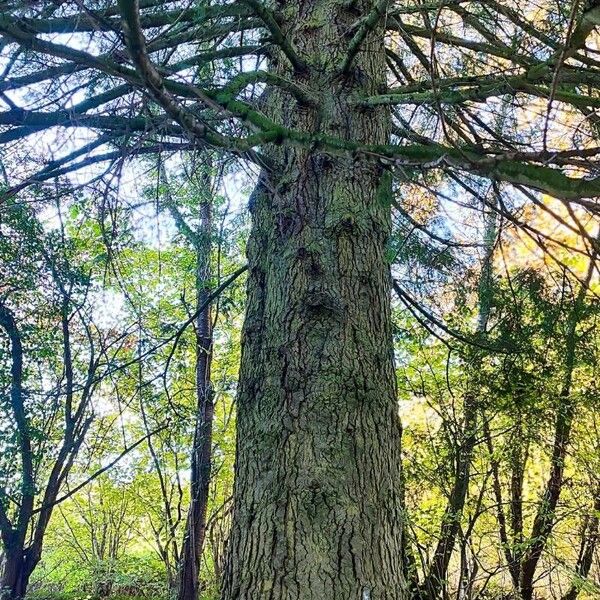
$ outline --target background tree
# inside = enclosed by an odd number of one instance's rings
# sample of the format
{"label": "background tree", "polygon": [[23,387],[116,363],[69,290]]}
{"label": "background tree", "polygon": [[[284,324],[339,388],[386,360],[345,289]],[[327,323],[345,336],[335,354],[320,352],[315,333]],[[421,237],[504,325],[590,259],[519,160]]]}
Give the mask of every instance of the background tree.
{"label": "background tree", "polygon": [[55,505],[63,498],[61,491],[93,421],[93,397],[98,393],[107,364],[126,338],[126,332],[104,332],[95,325],[88,299],[93,294],[89,274],[91,263],[84,255],[77,265],[75,258],[82,248],[68,238],[60,204],[57,208],[58,230],[46,237],[38,221],[18,204],[10,202],[3,207],[2,241],[4,280],[0,302],[0,324],[7,342],[2,360],[11,367],[2,371],[11,375],[2,382],[4,387],[2,444],[4,449],[0,498],[0,526],[5,554],[0,588],[11,597],[18,598],[25,593],[31,573],[40,560],[44,536]]}

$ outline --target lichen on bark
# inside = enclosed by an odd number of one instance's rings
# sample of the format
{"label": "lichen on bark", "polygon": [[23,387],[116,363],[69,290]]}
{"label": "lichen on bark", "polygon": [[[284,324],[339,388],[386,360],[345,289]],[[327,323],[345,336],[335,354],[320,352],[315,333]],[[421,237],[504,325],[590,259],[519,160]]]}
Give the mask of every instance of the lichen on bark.
{"label": "lichen on bark", "polygon": [[[401,600],[405,595],[401,561],[402,531],[400,437],[390,319],[390,274],[385,252],[391,226],[390,205],[382,199],[382,165],[363,156],[333,156],[299,146],[275,148],[267,158],[277,169],[263,174],[252,199],[253,228],[248,246],[249,276],[238,402],[238,433],[233,525],[223,590],[224,600],[344,599]],[[385,85],[385,57],[382,23],[369,30],[349,69],[342,73],[353,24],[371,13],[374,3],[337,0],[277,2],[286,36],[308,68],[295,72],[282,55],[274,58],[270,69],[313,92],[317,107],[301,107],[281,90],[267,93],[266,116],[306,134],[334,135],[363,144],[386,144],[390,136],[388,107],[358,108],[349,101],[354,93],[377,94]]]}

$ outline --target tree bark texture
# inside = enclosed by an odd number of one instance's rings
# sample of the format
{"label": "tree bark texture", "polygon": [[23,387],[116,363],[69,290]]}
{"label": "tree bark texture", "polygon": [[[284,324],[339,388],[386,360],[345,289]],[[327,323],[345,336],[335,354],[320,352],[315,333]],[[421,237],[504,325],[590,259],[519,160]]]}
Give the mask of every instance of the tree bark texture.
{"label": "tree bark texture", "polygon": [[[223,585],[224,600],[351,600],[400,600],[406,595],[402,572],[402,541],[400,429],[390,319],[390,273],[385,250],[391,227],[389,179],[376,163],[353,157],[330,157],[314,149],[289,148],[271,153],[278,166],[276,173],[263,174],[251,200],[253,228],[248,246],[249,276],[238,402],[238,432],[233,524]],[[271,69],[311,91],[315,106],[297,106],[275,91],[267,95],[264,108],[281,122],[303,132],[331,134],[369,144],[385,143],[389,137],[389,115],[386,108],[360,109],[351,103],[354,93],[375,94],[385,86],[385,57],[382,21],[367,33],[350,67],[344,68],[356,25],[373,13],[376,3],[339,0],[279,1],[283,31],[307,66],[302,72],[284,66],[284,57],[274,58]]]}

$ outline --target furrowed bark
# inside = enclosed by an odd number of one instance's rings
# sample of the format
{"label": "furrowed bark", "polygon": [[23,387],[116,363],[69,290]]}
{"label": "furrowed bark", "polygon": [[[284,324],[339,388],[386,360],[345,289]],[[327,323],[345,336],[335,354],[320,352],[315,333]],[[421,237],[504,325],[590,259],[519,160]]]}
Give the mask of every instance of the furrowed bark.
{"label": "furrowed bark", "polygon": [[[315,149],[289,147],[273,152],[270,157],[278,167],[271,176],[263,175],[251,199],[253,227],[248,246],[249,278],[238,401],[237,456],[233,522],[223,586],[223,600],[300,599],[400,600],[406,597],[401,548],[402,538],[400,436],[390,320],[390,274],[384,251],[390,231],[390,180],[375,163],[359,156],[327,156]],[[347,2],[340,0],[278,2],[285,34],[307,70],[295,73],[284,56],[275,57],[270,67],[279,74],[283,72],[315,94],[317,108],[293,106],[280,90],[266,93],[265,110],[287,126],[309,134],[318,132],[364,143],[386,143],[391,123],[387,108],[359,109],[348,100],[356,93],[367,94],[386,85],[382,21],[367,32],[348,72],[344,73],[352,24],[371,13],[375,2]]]}

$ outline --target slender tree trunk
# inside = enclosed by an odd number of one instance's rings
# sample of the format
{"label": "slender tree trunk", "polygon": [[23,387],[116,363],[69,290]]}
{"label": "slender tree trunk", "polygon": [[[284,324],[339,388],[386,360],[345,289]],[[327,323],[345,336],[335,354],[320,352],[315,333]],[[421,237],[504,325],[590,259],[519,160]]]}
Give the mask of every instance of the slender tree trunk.
{"label": "slender tree trunk", "polygon": [[469,487],[472,456],[475,447],[478,406],[478,400],[470,389],[465,395],[464,412],[464,421],[462,429],[463,441],[457,451],[455,478],[442,522],[439,541],[436,547],[428,575],[424,582],[421,597],[433,600],[439,597],[441,591],[446,589],[448,570],[460,528],[462,515]]}
{"label": "slender tree trunk", "polygon": [[529,453],[529,444],[526,438],[526,434],[523,430],[525,417],[518,408],[516,415],[513,434],[508,448],[510,471],[510,527],[512,539],[512,548],[513,562],[510,567],[517,590],[520,585],[524,547],[523,489],[525,471],[527,466]]}
{"label": "slender tree trunk", "polygon": [[[390,274],[385,251],[390,231],[390,180],[376,163],[352,157],[330,157],[313,150],[294,148],[272,153],[277,172],[263,175],[251,201],[253,228],[248,246],[249,276],[237,413],[237,453],[233,521],[223,588],[224,600],[401,600],[406,597],[401,553],[401,431],[399,423],[390,316]],[[286,38],[293,42],[307,69],[286,74],[315,94],[316,106],[293,107],[273,91],[266,101],[267,109],[301,132],[337,135],[365,143],[384,143],[389,138],[389,116],[386,108],[359,110],[351,101],[356,93],[373,94],[385,85],[384,35],[380,24],[365,32],[362,48],[349,68],[344,72],[354,25],[374,10],[375,2],[337,0],[279,1]]]}
{"label": "slender tree trunk", "polygon": [[[210,307],[199,313],[196,324],[196,374],[197,412],[192,455],[191,482],[191,499],[182,551],[178,596],[178,600],[196,600],[198,595],[200,561],[206,533],[206,522],[212,455],[213,392],[211,382],[212,340],[212,324]],[[211,273],[210,259],[211,253],[212,210],[210,198],[205,198],[201,205],[201,226],[195,241],[197,255],[196,282],[198,308],[205,304],[210,293],[209,285]],[[205,177],[206,186],[210,184],[209,177]]]}
{"label": "slender tree trunk", "polygon": [[579,554],[575,571],[576,576],[567,593],[563,595],[562,600],[576,600],[581,587],[579,583],[588,577],[593,563],[593,559],[600,537],[600,484],[595,490],[593,508],[591,515],[587,515],[583,527]]}
{"label": "slender tree trunk", "polygon": [[509,537],[502,490],[502,484],[500,476],[500,466],[498,458],[495,458],[493,442],[489,425],[484,413],[483,418],[483,431],[486,444],[490,458],[492,477],[492,487],[496,504],[496,510],[498,526],[498,531],[502,549],[514,589],[517,590],[519,585],[519,565],[515,559]]}
{"label": "slender tree trunk", "polygon": [[550,475],[533,524],[529,548],[522,562],[520,590],[523,600],[532,600],[534,592],[534,581],[538,563],[555,523],[556,517],[555,513],[562,489],[566,455],[574,414],[574,405],[567,399],[559,408],[556,424],[555,438],[551,460]]}
{"label": "slender tree trunk", "polygon": [[0,326],[10,341],[11,361],[11,383],[10,404],[16,427],[17,438],[20,446],[21,469],[19,474],[21,478],[21,497],[15,525],[10,521],[6,511],[4,490],[0,490],[0,530],[5,553],[2,573],[0,579],[0,599],[19,600],[24,597],[31,573],[39,560],[39,552],[35,553],[25,548],[26,536],[32,515],[35,490],[33,474],[33,455],[31,445],[30,429],[25,407],[23,388],[23,349],[20,332],[12,312],[0,301]]}
{"label": "slender tree trunk", "polygon": [[556,511],[563,487],[565,466],[576,406],[571,394],[579,339],[577,328],[582,316],[587,291],[595,269],[597,256],[595,251],[590,261],[585,281],[581,284],[568,320],[565,344],[565,372],[561,391],[559,395],[555,425],[554,442],[551,455],[549,476],[533,522],[527,551],[522,560],[520,590],[523,600],[532,600],[534,593],[534,580],[539,561],[556,522]]}
{"label": "slender tree trunk", "polygon": [[[566,380],[560,398],[555,426],[555,435],[551,459],[550,474],[536,514],[529,539],[530,543],[522,560],[521,568],[520,591],[523,600],[532,600],[534,592],[534,581],[538,563],[554,527],[556,518],[555,512],[562,492],[565,464],[574,415],[575,406],[570,396],[570,392],[576,347],[575,336],[576,316],[574,320],[567,342],[567,367]],[[580,309],[576,306],[574,313]]]}
{"label": "slender tree trunk", "polygon": [[[421,598],[436,599],[447,587],[448,570],[459,532],[464,508],[468,493],[471,476],[471,464],[478,434],[477,418],[481,408],[478,390],[482,359],[482,352],[477,349],[470,352],[466,359],[465,369],[466,375],[466,388],[463,399],[463,420],[460,439],[456,449],[456,467],[453,484],[442,520],[438,542],[433,555],[430,568],[424,580],[420,593]],[[493,256],[498,234],[497,215],[493,209],[488,209],[486,213],[483,240],[485,251],[482,262],[478,293],[478,319],[475,335],[484,342],[492,303],[493,289]],[[465,564],[466,557],[461,556],[461,564]]]}

